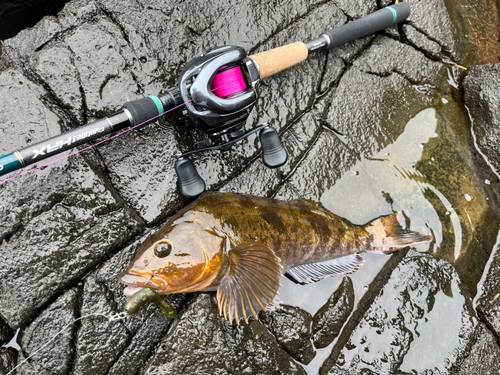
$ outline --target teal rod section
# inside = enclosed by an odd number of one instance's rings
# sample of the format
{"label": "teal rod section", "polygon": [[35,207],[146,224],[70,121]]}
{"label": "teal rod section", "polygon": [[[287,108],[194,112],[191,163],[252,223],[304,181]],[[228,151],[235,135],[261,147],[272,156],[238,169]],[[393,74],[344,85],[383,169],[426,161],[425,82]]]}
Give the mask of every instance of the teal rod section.
{"label": "teal rod section", "polygon": [[10,153],[10,154],[0,157],[0,176],[9,173],[18,169],[22,168],[22,164],[21,163],[17,158],[14,153]]}

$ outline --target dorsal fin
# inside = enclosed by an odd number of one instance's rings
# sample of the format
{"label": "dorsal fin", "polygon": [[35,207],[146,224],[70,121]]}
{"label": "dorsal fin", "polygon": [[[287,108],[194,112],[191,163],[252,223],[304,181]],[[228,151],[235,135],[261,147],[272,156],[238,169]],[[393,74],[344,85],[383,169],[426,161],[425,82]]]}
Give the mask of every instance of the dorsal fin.
{"label": "dorsal fin", "polygon": [[217,296],[220,315],[230,322],[235,318],[238,325],[242,318],[247,323],[250,316],[257,318],[258,311],[265,310],[267,305],[272,302],[280,286],[281,272],[282,267],[280,260],[271,249],[259,243],[243,243],[230,250],[228,254],[229,262],[227,270],[218,287]]}
{"label": "dorsal fin", "polygon": [[287,275],[294,279],[296,282],[304,284],[315,282],[327,277],[348,274],[357,271],[364,261],[364,258],[358,254],[354,254],[346,256],[321,262],[304,264],[292,267],[287,271]]}

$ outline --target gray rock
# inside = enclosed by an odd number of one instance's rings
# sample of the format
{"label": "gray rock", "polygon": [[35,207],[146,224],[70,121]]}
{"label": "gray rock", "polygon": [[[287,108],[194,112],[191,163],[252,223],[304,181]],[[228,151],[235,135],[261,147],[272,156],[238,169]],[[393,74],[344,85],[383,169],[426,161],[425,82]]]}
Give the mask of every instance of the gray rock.
{"label": "gray rock", "polygon": [[500,148],[500,97],[499,93],[500,81],[500,64],[492,64],[494,65],[473,66],[469,71],[463,83],[465,94],[465,102],[470,111],[475,139],[478,146],[497,173],[500,173],[500,158],[498,152]]}
{"label": "gray rock", "polygon": [[96,282],[93,277],[88,277],[85,281],[82,306],[80,313],[82,318],[80,326],[76,334],[75,347],[75,356],[72,373],[76,375],[90,375],[98,373],[107,373],[120,354],[127,346],[130,340],[130,334],[121,320],[117,318],[116,306],[102,285]]}
{"label": "gray rock", "polygon": [[[343,141],[349,148],[366,157],[380,150],[393,141],[401,134],[408,119],[414,116],[425,106],[430,105],[431,101],[431,92],[425,94],[426,90],[422,90],[426,85],[429,89],[445,74],[443,65],[429,60],[422,54],[410,47],[386,37],[377,37],[367,50],[353,63],[352,68],[346,71],[334,92],[329,111],[326,120],[331,128],[344,135]],[[402,64],[400,58],[402,54],[414,62],[411,64]],[[371,108],[366,112],[364,108]]]}
{"label": "gray rock", "polygon": [[12,348],[0,348],[0,374],[4,375],[9,373],[16,365],[17,358],[18,354],[16,350]]}
{"label": "gray rock", "polygon": [[14,330],[13,330],[8,326],[4,320],[0,318],[0,345],[6,343],[10,341],[14,334]]}
{"label": "gray rock", "polygon": [[[19,177],[4,184],[0,192],[0,215],[3,219],[0,225],[0,254],[6,259],[0,271],[0,314],[11,327],[16,328],[26,321],[42,306],[97,264],[140,229],[142,225],[135,214],[129,210],[117,196],[100,170],[81,156],[77,155],[47,168]],[[30,81],[17,70],[9,69],[0,73],[0,107],[10,117],[6,124],[9,130],[6,142],[1,142],[0,152],[10,152],[59,133],[62,129],[57,125],[63,118],[45,104],[47,97],[42,87]],[[17,122],[17,126],[10,126],[10,121]]]}
{"label": "gray rock", "polygon": [[441,54],[441,59],[451,58],[456,61],[460,62],[465,59],[466,54],[462,40],[459,36],[454,25],[451,20],[444,0],[438,0],[430,2],[423,2],[419,0],[409,0],[407,1],[411,8],[411,13],[406,22],[422,35],[411,33],[405,35],[413,45],[417,46],[421,45],[422,38],[425,37],[431,41],[441,46],[442,50]]}
{"label": "gray rock", "polygon": [[403,25],[402,29],[408,41],[410,41],[418,50],[422,51],[427,54],[434,59],[438,59],[442,58],[442,47],[436,42],[430,39],[425,35],[414,27],[410,25]]}
{"label": "gray rock", "polygon": [[220,317],[212,294],[203,293],[198,295],[195,299],[176,321],[156,352],[145,373],[151,375],[179,373],[190,374],[263,374],[306,374],[301,366],[295,363],[287,353],[277,345],[276,340],[259,321],[252,320],[248,325],[242,326],[231,325]]}
{"label": "gray rock", "polygon": [[314,316],[312,325],[313,341],[316,348],[324,348],[331,344],[339,334],[342,327],[351,313],[354,306],[354,291],[352,282],[349,277],[344,277],[339,287],[319,310]]}
{"label": "gray rock", "polygon": [[57,374],[66,374],[70,368],[70,361],[74,351],[73,345],[77,323],[76,319],[78,306],[77,301],[78,296],[81,292],[81,288],[72,288],[61,296],[53,303],[22,332],[21,337],[21,350],[18,360],[19,367],[16,373],[25,375],[46,373]]}
{"label": "gray rock", "polygon": [[356,19],[367,15],[377,10],[377,2],[374,0],[365,1],[361,0],[350,1],[348,0],[334,0],[333,3],[343,10],[348,17],[352,19]]}
{"label": "gray rock", "polygon": [[6,39],[14,36],[23,29],[34,26],[42,18],[47,15],[54,15],[70,0],[57,0],[48,2],[43,0],[24,0],[13,2],[6,0],[2,0],[0,3],[0,23],[2,27],[0,31],[0,39]]}
{"label": "gray rock", "polygon": [[311,341],[311,326],[312,318],[310,314],[300,308],[292,306],[285,305],[280,307],[277,311],[271,312],[266,312],[261,315],[259,319],[269,330],[274,336],[283,349],[296,360],[306,365],[310,363],[316,354]]}
{"label": "gray rock", "polygon": [[[325,190],[332,186],[342,173],[349,169],[356,162],[356,156],[339,138],[335,133],[329,130],[322,130],[304,155],[296,165],[293,172],[279,188],[275,197],[283,200],[289,199],[306,198],[318,201]],[[332,153],[336,157],[331,157]]]}
{"label": "gray rock", "polygon": [[[477,317],[467,294],[463,292],[461,283],[456,272],[448,262],[411,250],[390,275],[382,289],[378,291],[375,298],[364,313],[355,311],[354,315],[362,314],[358,322],[354,316],[349,322],[350,328],[342,332],[329,357],[320,370],[320,374],[351,374],[358,373],[362,370],[371,373],[424,372],[430,370],[442,373],[453,373],[458,370],[456,366],[468,355],[470,343],[477,323]],[[366,298],[373,298],[367,293]],[[360,307],[365,305],[360,301]]]}
{"label": "gray rock", "polygon": [[488,330],[484,324],[480,323],[477,327],[472,347],[467,357],[461,364],[457,373],[459,375],[466,375],[470,374],[481,375],[492,375],[500,373],[498,366],[500,359],[500,348],[497,341],[492,333]]}
{"label": "gray rock", "polygon": [[476,309],[479,315],[482,320],[494,334],[499,341],[500,337],[500,253],[499,249],[500,245],[498,242],[492,252],[490,262],[485,272],[486,276],[480,285],[478,291],[480,295],[477,301]]}

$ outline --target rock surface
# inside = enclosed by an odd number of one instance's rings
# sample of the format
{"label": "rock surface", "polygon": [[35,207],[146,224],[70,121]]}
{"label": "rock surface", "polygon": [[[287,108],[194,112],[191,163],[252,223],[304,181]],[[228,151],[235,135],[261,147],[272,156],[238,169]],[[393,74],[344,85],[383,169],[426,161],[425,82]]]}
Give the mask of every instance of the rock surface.
{"label": "rock surface", "polygon": [[[146,128],[126,134],[99,147],[0,185],[0,332],[3,345],[20,326],[21,350],[17,353],[11,348],[0,351],[0,374],[20,363],[17,373],[97,374],[307,374],[368,373],[495,373],[500,337],[500,302],[499,252],[495,251],[482,284],[477,316],[455,268],[464,263],[481,270],[492,247],[483,227],[498,228],[493,215],[487,216],[478,204],[460,211],[459,227],[478,222],[478,228],[456,235],[453,208],[440,192],[447,183],[454,190],[446,192],[453,205],[464,197],[465,181],[478,179],[472,162],[464,156],[461,178],[450,172],[438,152],[444,141],[431,141],[420,146],[437,153],[414,160],[419,172],[402,170],[406,179],[418,181],[412,199],[422,189],[431,203],[440,205],[438,227],[428,225],[438,238],[427,255],[405,250],[385,258],[378,274],[367,264],[330,297],[336,307],[344,300],[353,310],[345,310],[337,325],[326,330],[342,333],[333,342],[316,339],[328,322],[312,324],[308,305],[289,306],[244,326],[232,326],[219,317],[214,294],[167,296],[180,315],[174,322],[164,317],[156,306],[148,305],[133,316],[120,315],[125,298],[115,276],[126,268],[143,240],[188,202],[180,197],[173,167],[175,153],[189,149],[204,136],[191,128],[183,114],[173,114]],[[37,25],[0,44],[0,110],[2,114],[0,155],[32,144],[116,111],[125,101],[156,94],[175,84],[185,62],[211,46],[237,44],[252,54],[299,40],[309,40],[328,30],[393,3],[385,0],[281,1],[274,4],[231,1],[73,0],[55,17],[46,17]],[[259,102],[248,123],[270,122],[279,132],[290,155],[287,165],[273,171],[263,166],[257,139],[252,136],[226,153],[201,153],[192,159],[210,189],[289,199],[308,198],[320,201],[326,192],[357,165],[387,148],[405,134],[408,121],[427,108],[437,108],[441,137],[447,137],[446,148],[470,148],[465,130],[449,129],[460,122],[445,110],[452,106],[463,117],[456,81],[462,76],[448,62],[464,62],[468,46],[456,31],[444,0],[426,1],[408,0],[413,12],[405,23],[325,53],[314,54],[306,61],[261,83]],[[471,112],[478,145],[497,172],[498,135],[489,123],[497,121],[498,66],[472,68],[465,82],[466,100]],[[469,244],[480,243],[475,259],[459,250],[455,258],[442,254],[461,240],[467,253]],[[484,191],[492,207],[499,202],[498,181],[491,177]],[[399,199],[384,192],[388,209]],[[481,189],[476,188],[473,203],[480,201]],[[478,160],[479,171],[488,168]],[[66,333],[53,336],[67,325]]]}
{"label": "rock surface", "polygon": [[259,319],[269,330],[274,336],[283,349],[296,360],[304,364],[309,364],[316,354],[313,346],[311,342],[311,328],[312,316],[305,311],[297,307],[285,305],[273,312],[266,312],[262,314]]}
{"label": "rock surface", "polygon": [[473,129],[478,147],[484,154],[496,171],[500,171],[500,158],[498,152],[500,148],[500,96],[498,92],[500,85],[500,64],[490,64],[492,65],[475,66],[471,68],[464,80],[465,101],[469,109],[473,122]]}
{"label": "rock surface", "polygon": [[209,373],[213,374],[256,373],[265,375],[270,374],[305,374],[304,370],[290,358],[288,354],[276,344],[276,340],[260,321],[252,320],[248,325],[242,326],[231,325],[219,316],[213,295],[205,294],[199,294],[195,300],[183,313],[182,318],[175,322],[170,332],[161,343],[145,373],[151,375],[178,373],[195,374]]}
{"label": "rock surface", "polygon": [[500,348],[497,341],[490,331],[486,328],[484,324],[479,324],[476,330],[474,343],[467,358],[461,364],[457,374],[461,375],[472,374],[483,375],[498,374],[498,369],[497,365],[500,358]]}
{"label": "rock surface", "polygon": [[[470,111],[477,147],[489,162],[490,167],[499,177],[500,169],[500,160],[498,156],[498,149],[500,145],[500,133],[498,129],[500,125],[500,98],[498,94],[498,87],[500,87],[500,64],[473,67],[464,80],[465,100]],[[478,289],[480,296],[477,303],[478,314],[495,335],[497,342],[500,338],[500,254],[498,250],[500,241],[498,238],[481,284]],[[498,193],[495,189],[492,193]]]}
{"label": "rock surface", "polygon": [[[320,370],[321,375],[332,374],[359,373],[363,370],[378,374],[414,371],[420,373],[430,369],[443,373],[452,373],[458,369],[462,358],[467,354],[477,320],[476,314],[468,297],[463,290],[456,272],[451,265],[430,255],[410,251],[392,272],[385,285],[379,290],[378,294],[359,320],[354,316],[347,325],[355,325],[354,329],[342,332],[329,357]],[[356,314],[360,314],[359,308]]]}
{"label": "rock surface", "polygon": [[33,26],[45,16],[50,15],[56,15],[69,0],[57,0],[48,2],[44,0],[23,0],[14,2],[7,0],[0,0],[0,23],[2,26],[0,30],[0,39],[6,39],[14,36],[23,29]]}
{"label": "rock surface", "polygon": [[328,346],[339,334],[342,328],[353,309],[354,305],[354,291],[352,282],[349,277],[345,277],[339,287],[323,306],[318,310],[313,319],[312,325],[313,341],[316,348],[323,348]]}

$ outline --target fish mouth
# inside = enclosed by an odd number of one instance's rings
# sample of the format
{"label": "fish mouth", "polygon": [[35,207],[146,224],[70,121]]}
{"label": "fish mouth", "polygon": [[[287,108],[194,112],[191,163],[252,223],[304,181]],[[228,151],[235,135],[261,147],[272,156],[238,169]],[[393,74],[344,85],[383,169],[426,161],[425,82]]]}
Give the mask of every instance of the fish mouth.
{"label": "fish mouth", "polygon": [[126,272],[122,272],[118,277],[118,281],[128,286],[124,290],[124,294],[129,297],[138,291],[144,288],[148,288],[156,290],[162,289],[162,287],[166,287],[166,282],[162,280],[158,280],[158,278],[154,278],[155,275],[151,275],[150,277],[146,277],[142,275],[137,274],[133,274]]}

